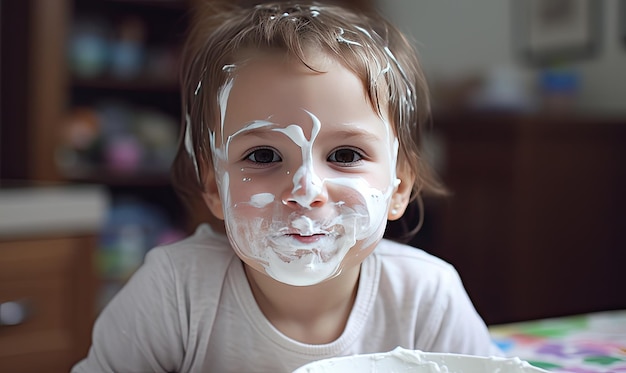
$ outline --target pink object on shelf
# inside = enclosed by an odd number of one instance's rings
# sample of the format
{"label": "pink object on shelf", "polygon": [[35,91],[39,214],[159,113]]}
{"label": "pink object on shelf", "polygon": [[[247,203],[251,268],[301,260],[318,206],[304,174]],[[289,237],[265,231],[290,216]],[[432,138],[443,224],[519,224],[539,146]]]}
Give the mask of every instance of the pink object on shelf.
{"label": "pink object on shelf", "polygon": [[132,137],[118,137],[120,138],[112,139],[106,148],[106,160],[108,168],[118,171],[122,171],[126,172],[130,171],[134,171],[138,169],[141,163],[143,154],[143,149],[137,140]]}

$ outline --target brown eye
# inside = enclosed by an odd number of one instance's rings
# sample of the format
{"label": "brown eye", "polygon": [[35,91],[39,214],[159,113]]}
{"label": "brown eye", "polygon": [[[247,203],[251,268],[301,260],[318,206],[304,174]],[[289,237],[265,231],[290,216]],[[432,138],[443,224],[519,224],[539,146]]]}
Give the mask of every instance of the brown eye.
{"label": "brown eye", "polygon": [[345,164],[351,164],[358,161],[362,159],[362,157],[360,153],[352,149],[348,148],[343,148],[335,151],[328,156],[328,161],[336,163]]}
{"label": "brown eye", "polygon": [[252,162],[259,163],[268,163],[279,162],[283,160],[274,150],[267,148],[263,148],[252,151],[246,158],[246,159]]}

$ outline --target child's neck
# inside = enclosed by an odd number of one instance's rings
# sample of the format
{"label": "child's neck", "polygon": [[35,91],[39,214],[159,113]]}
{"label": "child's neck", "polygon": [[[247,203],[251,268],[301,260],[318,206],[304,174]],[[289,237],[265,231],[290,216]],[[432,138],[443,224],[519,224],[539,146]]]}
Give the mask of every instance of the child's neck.
{"label": "child's neck", "polygon": [[314,286],[298,287],[287,285],[272,279],[266,275],[244,265],[249,283],[257,303],[268,320],[280,331],[287,336],[301,342],[311,344],[322,344],[334,341],[342,334],[353,306],[357,291],[360,270],[360,266],[344,270],[339,276]]}

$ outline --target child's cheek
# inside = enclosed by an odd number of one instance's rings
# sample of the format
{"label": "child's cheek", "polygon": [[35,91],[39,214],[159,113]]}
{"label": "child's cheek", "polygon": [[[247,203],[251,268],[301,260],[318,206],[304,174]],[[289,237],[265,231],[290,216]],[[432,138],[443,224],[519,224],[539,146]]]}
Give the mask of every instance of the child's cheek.
{"label": "child's cheek", "polygon": [[235,208],[240,209],[248,206],[253,210],[263,208],[277,201],[278,199],[275,194],[271,192],[272,188],[265,185],[259,181],[252,181],[242,182],[241,180],[232,182],[227,192],[230,194],[229,198],[230,204],[229,208]]}

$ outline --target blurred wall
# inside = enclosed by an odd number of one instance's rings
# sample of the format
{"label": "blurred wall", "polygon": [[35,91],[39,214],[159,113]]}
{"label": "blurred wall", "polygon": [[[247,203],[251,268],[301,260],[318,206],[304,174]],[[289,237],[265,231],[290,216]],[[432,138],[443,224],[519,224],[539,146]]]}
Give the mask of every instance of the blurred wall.
{"label": "blurred wall", "polygon": [[[587,0],[603,6],[601,44],[596,56],[550,69],[551,73],[566,71],[582,80],[572,101],[552,100],[564,97],[538,88],[542,70],[528,66],[513,41],[518,39],[514,32],[516,0],[378,0],[377,5],[391,20],[414,39],[433,92],[435,111],[434,123],[437,136],[426,142],[427,149],[452,196],[443,200],[425,199],[426,223],[411,244],[422,248],[453,264],[459,272],[476,308],[488,324],[560,316],[626,307],[622,260],[626,228],[625,207],[626,169],[623,164],[626,139],[626,46],[619,37],[618,10],[619,0]],[[516,100],[479,107],[504,110],[462,110],[488,90],[475,89],[484,80],[488,82],[503,71],[512,72],[530,87],[529,101],[537,100],[536,106],[505,106]],[[511,90],[493,84],[491,99]],[[499,81],[508,87],[520,83],[507,78]]]}
{"label": "blurred wall", "polygon": [[[512,10],[514,0],[476,0],[468,1],[446,0],[377,0],[377,7],[399,27],[414,39],[421,55],[424,68],[430,81],[455,79],[470,74],[486,74],[490,69],[502,66],[513,66],[522,70],[533,78],[534,71],[525,66],[523,61],[519,60],[512,42],[513,38],[512,25],[514,16]],[[570,64],[579,72],[582,79],[582,85],[579,95],[579,108],[585,111],[618,114],[626,112],[624,101],[626,94],[626,42],[619,35],[619,0],[590,0],[601,2],[603,9],[601,31],[602,38],[599,52],[596,57]]]}

